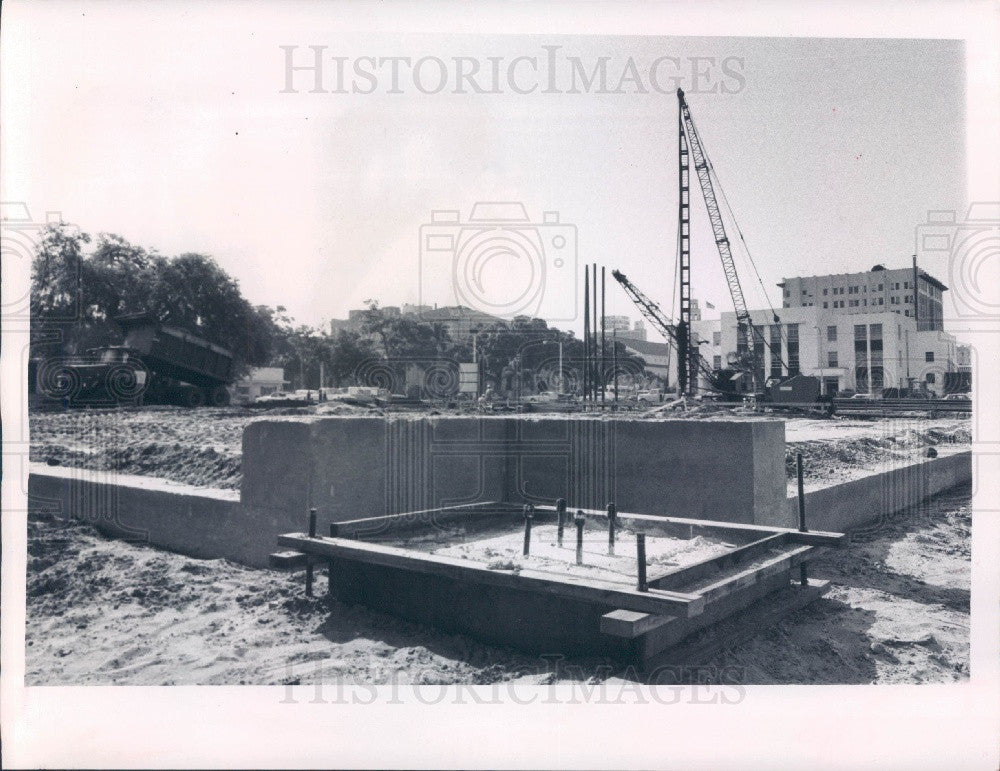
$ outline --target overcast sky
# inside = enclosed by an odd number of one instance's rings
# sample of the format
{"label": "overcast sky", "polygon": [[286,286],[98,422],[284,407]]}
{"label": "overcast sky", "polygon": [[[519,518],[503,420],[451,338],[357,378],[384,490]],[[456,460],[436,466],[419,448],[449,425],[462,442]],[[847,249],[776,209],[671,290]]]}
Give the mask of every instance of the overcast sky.
{"label": "overcast sky", "polygon": [[[305,324],[342,316],[371,297],[384,303],[453,302],[448,251],[421,252],[421,230],[436,209],[457,210],[465,224],[476,201],[521,201],[532,224],[557,211],[562,230],[550,224],[509,242],[547,252],[536,314],[572,328],[583,282],[573,280],[572,265],[594,262],[621,269],[669,311],[675,258],[677,189],[677,83],[681,85],[769,296],[741,257],[743,283],[750,307],[781,303],[775,283],[785,276],[906,266],[914,249],[914,229],[931,209],[965,209],[963,48],[956,42],[794,39],[344,34],[330,19],[343,5],[274,6],[247,5],[180,6],[72,5],[54,2],[17,7],[19,35],[5,34],[3,200],[25,200],[36,218],[53,209],[88,232],[114,232],[161,253],[203,252],[216,258],[256,304],[283,305]],[[698,189],[694,189],[693,295],[723,310],[732,309]],[[517,297],[527,263],[497,258],[484,268],[485,291],[493,299]],[[312,46],[322,46],[324,93],[313,93],[315,72],[293,72],[293,93],[286,93],[286,51],[290,45],[295,65],[313,64]],[[606,57],[607,85],[571,92],[575,57],[587,75]],[[608,311],[639,316],[620,290],[608,290]],[[456,95],[457,67],[479,69]],[[401,57],[395,89],[388,57]],[[445,87],[437,94],[438,61],[444,62]],[[554,234],[567,238],[558,256],[552,247]]]}

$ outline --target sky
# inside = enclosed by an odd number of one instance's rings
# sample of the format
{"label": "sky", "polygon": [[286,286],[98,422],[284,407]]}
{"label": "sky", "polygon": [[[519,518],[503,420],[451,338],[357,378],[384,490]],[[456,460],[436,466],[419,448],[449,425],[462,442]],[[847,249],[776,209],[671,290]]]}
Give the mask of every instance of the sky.
{"label": "sky", "polygon": [[[461,302],[502,314],[518,309],[578,332],[582,327],[582,266],[593,263],[619,269],[669,312],[673,306],[677,208],[677,83],[684,91],[735,220],[727,220],[747,303],[752,308],[779,306],[782,277],[908,266],[918,227],[932,210],[965,210],[965,98],[963,46],[951,41],[399,33],[373,24],[371,32],[337,22],[344,5],[66,3],[57,1],[16,7],[5,25],[3,201],[25,201],[36,221],[52,210],[89,233],[112,232],[163,254],[211,254],[236,279],[251,302],[285,306],[301,323],[319,324],[375,298],[383,304]],[[699,190],[693,178],[692,293],[721,312],[732,307]],[[528,222],[470,223],[473,206],[481,202],[521,203]],[[607,312],[640,317],[620,288],[608,287]],[[313,46],[321,46],[322,93],[316,93],[316,71],[286,68],[315,64]],[[603,60],[608,83],[582,83]],[[432,223],[433,211],[458,211],[447,223]],[[458,67],[476,74],[461,82]]]}

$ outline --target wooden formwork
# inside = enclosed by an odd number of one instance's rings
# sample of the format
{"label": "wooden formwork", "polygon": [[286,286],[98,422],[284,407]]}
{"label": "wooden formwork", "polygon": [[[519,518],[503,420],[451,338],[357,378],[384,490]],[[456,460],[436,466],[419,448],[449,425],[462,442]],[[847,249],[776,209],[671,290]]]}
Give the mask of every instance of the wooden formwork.
{"label": "wooden formwork", "polygon": [[[700,535],[727,542],[733,547],[721,555],[640,577],[636,560],[636,582],[631,583],[529,569],[496,569],[475,561],[389,545],[403,536],[456,527],[519,527],[525,520],[521,506],[497,502],[359,519],[331,525],[330,538],[296,532],[278,536],[278,544],[288,550],[272,555],[272,566],[285,568],[308,567],[310,589],[313,564],[327,565],[331,592],[343,601],[360,603],[400,616],[538,653],[614,655],[650,668],[711,647],[711,630],[742,616],[748,619],[743,626],[769,622],[821,595],[827,582],[808,579],[805,565],[823,549],[844,544],[844,534],[625,513],[611,514],[616,526],[636,533],[690,539]],[[551,522],[561,515],[555,506],[533,506],[531,512],[534,522]],[[584,511],[591,531],[612,526],[606,512]]]}

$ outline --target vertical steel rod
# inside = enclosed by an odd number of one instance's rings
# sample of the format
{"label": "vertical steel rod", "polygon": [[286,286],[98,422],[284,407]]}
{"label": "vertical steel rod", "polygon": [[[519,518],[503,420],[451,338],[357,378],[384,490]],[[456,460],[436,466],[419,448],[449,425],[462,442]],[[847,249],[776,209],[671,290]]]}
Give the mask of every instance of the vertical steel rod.
{"label": "vertical steel rod", "polygon": [[585,516],[582,510],[578,510],[574,517],[574,521],[576,525],[576,564],[583,565],[583,539]]}
{"label": "vertical steel rod", "polygon": [[637,591],[644,592],[648,591],[646,571],[646,554],[645,533],[636,533],[637,560]]}
{"label": "vertical steel rod", "polygon": [[530,547],[533,512],[533,506],[529,504],[524,506],[524,511],[523,509],[525,523],[524,532],[523,555],[528,556],[530,552]]}
{"label": "vertical steel rod", "polygon": [[604,408],[606,401],[606,333],[605,310],[606,272],[605,266],[601,265],[601,311],[600,328],[601,332],[600,343],[600,375],[599,380],[601,391],[601,404]]}
{"label": "vertical steel rod", "polygon": [[801,453],[797,453],[796,459],[797,469],[797,484],[798,500],[799,522],[799,530],[802,532],[807,532],[806,519],[804,490],[803,475],[803,457]]}
{"label": "vertical steel rod", "polygon": [[[305,590],[306,596],[313,597],[313,566],[310,557],[310,561],[306,568],[306,583]],[[316,538],[316,508],[310,508],[309,513],[309,538]]]}
{"label": "vertical steel rod", "polygon": [[582,371],[582,390],[583,400],[586,401],[589,396],[589,366],[590,344],[589,336],[590,324],[590,308],[589,273],[585,266],[584,277],[584,335],[583,339],[584,347],[584,351]]}
{"label": "vertical steel rod", "polygon": [[564,535],[564,526],[567,504],[565,498],[561,498],[556,501],[556,504],[558,521],[557,528],[557,545],[562,548]]}
{"label": "vertical steel rod", "polygon": [[592,398],[596,403],[597,399],[597,368],[598,364],[597,357],[597,317],[598,313],[597,300],[597,266],[595,262],[592,265],[592,276],[593,296],[594,300],[592,308],[592,322],[593,326],[591,336],[592,360],[592,373],[591,377],[592,391]]}
{"label": "vertical steel rod", "polygon": [[607,515],[609,524],[608,537],[608,554],[614,557],[615,551],[616,522],[617,518],[616,505],[612,502],[607,503]]}

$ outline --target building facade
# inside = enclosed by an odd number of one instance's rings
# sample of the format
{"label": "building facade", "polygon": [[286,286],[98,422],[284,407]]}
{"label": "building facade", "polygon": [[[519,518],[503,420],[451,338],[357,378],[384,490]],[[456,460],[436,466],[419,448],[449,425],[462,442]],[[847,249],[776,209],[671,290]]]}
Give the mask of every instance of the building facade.
{"label": "building facade", "polygon": [[947,287],[929,274],[914,267],[887,269],[881,265],[876,265],[868,272],[787,278],[778,284],[783,294],[782,307],[788,309],[814,307],[841,314],[867,314],[888,312],[916,319],[919,331],[939,331],[943,330],[942,299]]}
{"label": "building facade", "polygon": [[261,396],[281,391],[288,382],[284,378],[284,370],[280,367],[257,367],[251,369],[246,377],[235,382],[232,389],[233,401],[237,403],[249,403]]}
{"label": "building facade", "polygon": [[[919,330],[915,318],[890,311],[844,313],[814,305],[785,308],[777,314],[781,323],[775,323],[771,309],[751,311],[751,318],[758,334],[758,345],[762,348],[763,378],[782,378],[802,373],[820,378],[822,394],[831,395],[845,391],[880,395],[885,388],[924,389],[939,396],[945,393],[945,374],[959,371],[958,345],[953,335],[939,330]],[[722,369],[748,350],[747,341],[739,334],[735,312],[724,312],[719,320],[692,323],[701,355],[712,369]],[[670,373],[672,383],[677,373]]]}

